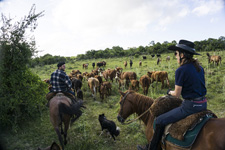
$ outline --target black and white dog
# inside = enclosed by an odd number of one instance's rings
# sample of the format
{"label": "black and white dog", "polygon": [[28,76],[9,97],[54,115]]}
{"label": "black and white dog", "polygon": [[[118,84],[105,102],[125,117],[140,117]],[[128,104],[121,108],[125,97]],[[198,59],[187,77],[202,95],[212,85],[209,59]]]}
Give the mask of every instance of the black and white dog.
{"label": "black and white dog", "polygon": [[100,126],[101,124],[102,131],[100,135],[102,134],[104,129],[107,129],[110,134],[115,141],[115,136],[118,136],[120,134],[120,130],[119,127],[116,126],[115,122],[112,121],[107,119],[104,114],[100,114],[98,120],[99,118]]}

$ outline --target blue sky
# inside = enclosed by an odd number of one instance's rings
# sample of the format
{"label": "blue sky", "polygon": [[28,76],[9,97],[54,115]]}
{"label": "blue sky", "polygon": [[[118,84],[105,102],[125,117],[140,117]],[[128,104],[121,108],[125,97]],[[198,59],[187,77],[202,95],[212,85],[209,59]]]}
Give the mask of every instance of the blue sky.
{"label": "blue sky", "polygon": [[44,10],[44,16],[38,19],[38,26],[34,33],[37,44],[37,49],[41,51],[37,56],[42,56],[48,53],[52,55],[69,56],[75,56],[78,54],[85,54],[86,51],[91,50],[96,50],[110,48],[114,46],[120,46],[127,50],[130,47],[147,46],[152,41],[163,43],[165,41],[171,42],[173,40],[179,41],[181,39],[185,39],[193,41],[200,41],[210,38],[214,38],[218,39],[221,36],[225,36],[225,0],[4,0],[0,1],[0,13],[10,17],[17,21],[26,16],[34,3],[36,6],[36,14]]}

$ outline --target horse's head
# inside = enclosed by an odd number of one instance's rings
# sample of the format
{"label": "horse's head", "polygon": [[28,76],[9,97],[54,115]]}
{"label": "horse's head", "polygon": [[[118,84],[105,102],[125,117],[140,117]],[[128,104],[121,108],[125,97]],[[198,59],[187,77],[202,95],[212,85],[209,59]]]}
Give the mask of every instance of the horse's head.
{"label": "horse's head", "polygon": [[124,122],[126,119],[128,117],[135,112],[134,111],[132,108],[133,108],[132,101],[133,100],[129,99],[131,97],[127,97],[129,96],[127,95],[131,93],[128,91],[124,93],[121,91],[118,92],[121,94],[120,103],[120,110],[118,114],[117,118],[119,122],[124,123]]}
{"label": "horse's head", "polygon": [[38,150],[61,150],[60,146],[54,142],[53,141],[52,145],[42,149],[38,147]]}

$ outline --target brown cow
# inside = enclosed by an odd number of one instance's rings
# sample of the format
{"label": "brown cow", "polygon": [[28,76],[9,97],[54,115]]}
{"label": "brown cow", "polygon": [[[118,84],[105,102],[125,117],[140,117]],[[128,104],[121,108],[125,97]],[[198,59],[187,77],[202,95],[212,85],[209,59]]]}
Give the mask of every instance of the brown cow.
{"label": "brown cow", "polygon": [[125,70],[127,66],[127,61],[124,62]]}
{"label": "brown cow", "polygon": [[136,80],[137,78],[137,76],[135,72],[123,72],[119,75],[118,76],[119,78],[123,80],[125,80],[126,85],[125,83],[126,87],[129,87],[129,82],[132,80]]}
{"label": "brown cow", "polygon": [[74,76],[78,75],[76,74],[80,74],[82,73],[78,70],[72,70],[71,74]]}
{"label": "brown cow", "polygon": [[168,81],[167,82],[168,87],[170,87],[169,83],[168,74],[166,71],[150,71],[152,72],[147,72],[147,75],[151,78],[152,84],[155,80],[157,83],[156,83],[157,85],[158,81],[162,83],[161,89],[165,88],[164,87],[164,80]]}
{"label": "brown cow", "polygon": [[46,83],[50,84],[50,79],[44,79],[43,81]]}
{"label": "brown cow", "polygon": [[100,95],[101,100],[102,98],[102,103],[104,99],[104,96],[107,97],[107,86],[103,84],[101,84],[99,89]]}
{"label": "brown cow", "polygon": [[99,75],[97,75],[93,76],[99,80],[99,84],[101,84],[103,81],[101,76]]}
{"label": "brown cow", "polygon": [[93,73],[96,75],[98,75],[99,71],[97,67],[95,70],[92,70],[92,74]]}
{"label": "brown cow", "polygon": [[138,79],[137,78],[137,76],[135,72],[123,72],[121,75],[121,79],[134,80]]}
{"label": "brown cow", "polygon": [[94,99],[95,100],[96,100],[97,90],[99,86],[99,82],[98,79],[92,77],[88,79],[88,85],[92,93],[92,95]]}
{"label": "brown cow", "polygon": [[112,86],[110,82],[106,81],[102,82],[102,83],[100,87],[100,96],[102,99],[103,101],[104,98],[104,94],[106,98],[108,96],[111,94]]}
{"label": "brown cow", "polygon": [[151,78],[147,75],[143,75],[142,77],[141,75],[140,81],[141,87],[142,85],[144,95],[147,95],[148,94],[148,90],[150,86],[151,82]]}
{"label": "brown cow", "polygon": [[50,83],[50,79],[44,79],[43,81],[48,84],[48,89],[51,90],[52,86]]}
{"label": "brown cow", "polygon": [[108,80],[109,77],[110,79],[113,83],[113,80],[116,76],[116,72],[118,72],[114,69],[109,69],[103,72],[103,76],[107,82]]}
{"label": "brown cow", "polygon": [[124,68],[119,67],[116,67],[116,71],[120,73],[122,73],[123,69]]}
{"label": "brown cow", "polygon": [[95,76],[95,74],[91,72],[92,73],[87,73],[86,76],[87,80],[90,78]]}
{"label": "brown cow", "polygon": [[118,80],[119,84],[119,88],[118,86],[119,90],[122,86],[123,91],[125,88],[125,80],[118,79],[120,80]]}
{"label": "brown cow", "polygon": [[170,56],[167,56],[166,58],[166,62],[169,61],[170,61]]}
{"label": "brown cow", "polygon": [[84,69],[88,69],[88,65],[90,64],[86,63],[88,64],[83,64],[83,69],[86,68]]}
{"label": "brown cow", "polygon": [[138,91],[139,89],[139,81],[137,80],[131,80],[131,84],[129,88],[129,90],[133,90]]}
{"label": "brown cow", "polygon": [[208,53],[207,52],[208,59],[208,63],[209,63],[213,62],[214,65],[214,62],[217,64],[218,67],[219,61],[221,65],[221,56],[214,55],[212,56]]}
{"label": "brown cow", "polygon": [[139,61],[139,67],[143,66],[142,65],[142,61]]}
{"label": "brown cow", "polygon": [[83,79],[83,75],[82,74],[78,74],[77,73],[76,78],[82,81]]}

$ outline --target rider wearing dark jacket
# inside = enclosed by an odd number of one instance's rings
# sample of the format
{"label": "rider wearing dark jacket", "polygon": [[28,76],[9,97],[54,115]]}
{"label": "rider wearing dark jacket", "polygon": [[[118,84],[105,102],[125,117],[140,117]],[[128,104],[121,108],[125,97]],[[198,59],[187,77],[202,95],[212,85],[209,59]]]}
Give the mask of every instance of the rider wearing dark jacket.
{"label": "rider wearing dark jacket", "polygon": [[150,150],[157,150],[160,141],[164,131],[165,126],[171,123],[176,122],[192,114],[206,110],[207,106],[207,101],[205,97],[206,93],[204,70],[199,64],[198,61],[193,58],[193,55],[201,55],[195,52],[194,43],[186,40],[180,40],[176,46],[170,46],[168,50],[174,50],[176,55],[177,61],[181,66],[176,70],[175,75],[175,90],[173,91],[168,90],[167,94],[180,98],[181,94],[184,100],[181,106],[174,109],[159,116],[155,120],[156,126],[154,134],[151,143],[146,145],[145,147],[138,146],[138,150],[148,150],[150,144]]}

